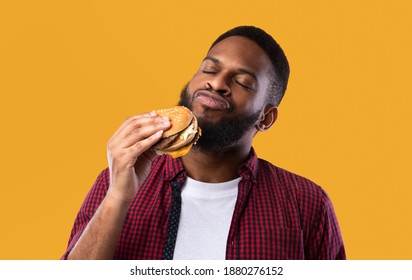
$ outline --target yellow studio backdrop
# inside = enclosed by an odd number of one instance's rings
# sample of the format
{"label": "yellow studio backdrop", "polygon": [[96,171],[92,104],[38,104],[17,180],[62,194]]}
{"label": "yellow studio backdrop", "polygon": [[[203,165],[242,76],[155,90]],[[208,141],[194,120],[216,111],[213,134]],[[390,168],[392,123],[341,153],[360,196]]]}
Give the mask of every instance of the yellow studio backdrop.
{"label": "yellow studio backdrop", "polygon": [[182,88],[196,70],[212,41],[223,32],[232,27],[247,24],[261,27],[273,35],[284,48],[291,65],[290,83],[279,112],[279,119],[269,132],[257,136],[254,145],[259,155],[279,166],[309,178],[323,187],[332,198],[342,231],[349,259],[412,259],[411,190],[412,127],[411,122],[412,0],[377,1],[335,1],[323,0],[301,1],[118,1],[26,1],[0,0],[0,120],[1,124],[0,259],[57,259],[63,254],[75,216],[86,194],[100,171],[106,167],[106,142],[126,117],[142,112],[174,105]]}

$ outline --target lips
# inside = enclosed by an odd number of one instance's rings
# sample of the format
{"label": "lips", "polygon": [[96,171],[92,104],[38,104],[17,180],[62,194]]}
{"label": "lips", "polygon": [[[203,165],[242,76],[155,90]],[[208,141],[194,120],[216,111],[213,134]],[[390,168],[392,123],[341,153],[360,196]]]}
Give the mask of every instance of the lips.
{"label": "lips", "polygon": [[231,107],[230,106],[229,102],[222,97],[216,94],[214,94],[206,90],[200,90],[196,92],[194,97],[198,102],[207,107],[214,110],[227,110]]}

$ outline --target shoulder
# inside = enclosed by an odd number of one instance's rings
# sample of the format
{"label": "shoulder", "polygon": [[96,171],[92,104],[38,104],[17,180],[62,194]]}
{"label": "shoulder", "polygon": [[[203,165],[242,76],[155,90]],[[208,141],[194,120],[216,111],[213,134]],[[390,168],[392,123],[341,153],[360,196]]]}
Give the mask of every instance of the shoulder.
{"label": "shoulder", "polygon": [[302,191],[307,189],[311,191],[314,191],[318,193],[324,193],[323,189],[317,184],[309,179],[297,174],[287,170],[274,165],[266,160],[259,158],[259,176],[269,176],[278,183],[287,187],[295,189],[297,191]]}
{"label": "shoulder", "polygon": [[303,209],[312,208],[317,208],[321,207],[321,204],[328,204],[330,199],[323,188],[309,179],[292,172],[276,166],[265,160],[259,158],[259,177],[263,178],[267,181],[269,176],[271,183],[275,188],[279,189],[289,197],[291,196],[295,198]]}
{"label": "shoulder", "polygon": [[110,184],[110,173],[109,168],[106,168],[102,170],[97,177],[94,182],[91,189],[89,191],[87,199],[88,198],[91,196],[95,196],[99,194],[105,194],[105,191],[106,193],[108,189]]}
{"label": "shoulder", "polygon": [[259,178],[270,182],[271,191],[275,192],[275,196],[281,200],[281,204],[284,208],[287,215],[292,217],[290,224],[294,225],[293,221],[299,221],[299,226],[303,231],[303,238],[305,245],[305,257],[309,259],[346,259],[341,233],[332,202],[324,189],[312,181],[304,177],[276,166],[264,160],[259,159]]}

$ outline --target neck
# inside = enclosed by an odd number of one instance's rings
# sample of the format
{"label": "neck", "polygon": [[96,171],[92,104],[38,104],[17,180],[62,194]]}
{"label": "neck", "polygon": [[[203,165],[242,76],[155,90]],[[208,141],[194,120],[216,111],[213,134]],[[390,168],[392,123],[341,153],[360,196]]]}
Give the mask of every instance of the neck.
{"label": "neck", "polygon": [[181,158],[186,171],[187,175],[195,180],[212,183],[226,182],[234,179],[238,177],[238,169],[240,165],[244,163],[250,152],[251,145],[246,145],[242,147],[238,147],[225,151],[217,153],[207,152],[200,149],[194,148],[186,155]]}

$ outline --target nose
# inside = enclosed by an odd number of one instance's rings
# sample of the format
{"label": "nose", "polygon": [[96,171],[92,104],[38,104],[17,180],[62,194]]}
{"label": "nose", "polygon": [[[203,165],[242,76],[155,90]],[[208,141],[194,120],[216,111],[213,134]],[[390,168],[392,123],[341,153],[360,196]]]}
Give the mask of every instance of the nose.
{"label": "nose", "polygon": [[211,78],[206,82],[206,86],[208,90],[213,91],[221,95],[225,95],[226,96],[230,95],[231,91],[231,90],[225,78],[223,77],[216,76],[212,78]]}

